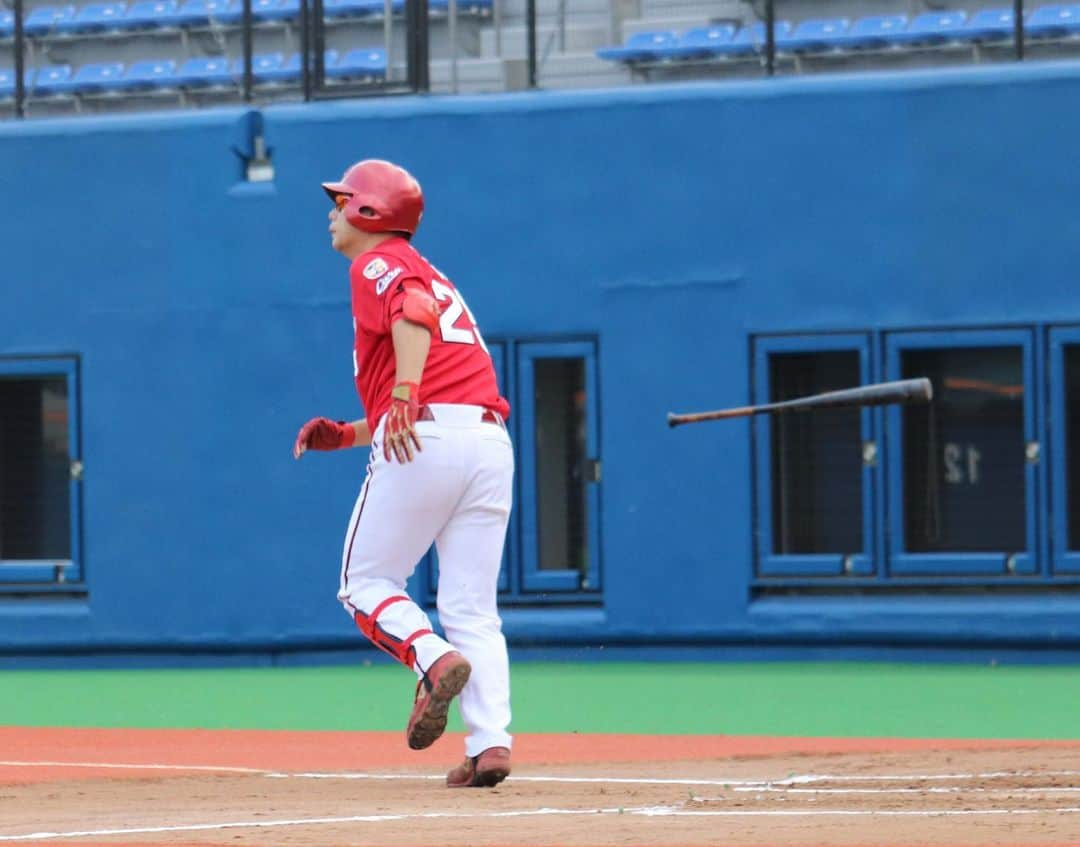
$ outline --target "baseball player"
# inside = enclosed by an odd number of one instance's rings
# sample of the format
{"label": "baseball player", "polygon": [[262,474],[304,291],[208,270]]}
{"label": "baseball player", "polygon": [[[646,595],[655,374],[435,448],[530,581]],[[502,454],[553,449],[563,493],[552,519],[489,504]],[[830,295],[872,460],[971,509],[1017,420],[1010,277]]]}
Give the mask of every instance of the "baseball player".
{"label": "baseball player", "polygon": [[[505,425],[510,405],[498,392],[492,360],[469,308],[453,283],[424,259],[410,243],[421,219],[424,205],[420,185],[407,171],[384,160],[363,160],[348,169],[340,181],[322,184],[333,203],[328,220],[333,249],[349,259],[354,338],[353,361],[356,388],[367,417],[349,423],[314,417],[300,429],[293,448],[297,460],[307,451],[371,445],[369,464],[346,532],[338,597],[362,633],[377,646],[417,673],[418,687],[406,734],[410,748],[425,749],[443,734],[451,701],[460,694],[460,711],[467,730],[464,762],[446,775],[449,787],[495,786],[510,774],[510,719],[508,654],[496,605],[497,580],[511,504],[514,453]],[[445,638],[435,633],[428,617],[404,592],[406,580],[434,541],[439,555],[438,611]]]}

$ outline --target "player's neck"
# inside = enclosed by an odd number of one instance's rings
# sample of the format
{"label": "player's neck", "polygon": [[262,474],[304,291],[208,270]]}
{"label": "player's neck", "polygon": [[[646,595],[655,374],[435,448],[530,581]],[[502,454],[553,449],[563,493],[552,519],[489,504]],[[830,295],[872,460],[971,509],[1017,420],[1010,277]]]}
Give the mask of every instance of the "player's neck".
{"label": "player's neck", "polygon": [[385,242],[393,238],[400,237],[395,233],[364,233],[362,238],[357,239],[354,246],[355,254],[348,257],[351,260],[365,253],[376,249]]}

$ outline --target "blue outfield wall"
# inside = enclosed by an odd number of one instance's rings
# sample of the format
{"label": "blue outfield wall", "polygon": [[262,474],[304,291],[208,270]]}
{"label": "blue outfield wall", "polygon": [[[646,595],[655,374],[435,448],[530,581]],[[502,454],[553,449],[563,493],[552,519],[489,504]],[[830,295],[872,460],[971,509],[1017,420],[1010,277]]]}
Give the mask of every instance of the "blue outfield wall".
{"label": "blue outfield wall", "polygon": [[[326,198],[317,185],[360,157],[392,157],[419,175],[428,207],[416,245],[462,287],[487,337],[596,337],[601,404],[603,604],[589,607],[507,609],[506,632],[518,645],[916,645],[1080,648],[1080,595],[752,597],[753,538],[750,424],[742,421],[669,431],[665,412],[744,404],[751,399],[750,338],[755,334],[1080,321],[1079,116],[1080,66],[1026,66],[897,75],[875,75],[487,97],[420,98],[54,121],[0,124],[0,194],[6,214],[0,232],[0,357],[79,356],[85,596],[0,597],[0,651],[6,653],[228,650],[251,653],[360,646],[360,639],[335,599],[342,538],[366,461],[365,451],[291,459],[296,428],[311,415],[359,416],[352,385],[346,264],[328,248]],[[273,184],[244,184],[241,155],[260,124],[277,174]]]}

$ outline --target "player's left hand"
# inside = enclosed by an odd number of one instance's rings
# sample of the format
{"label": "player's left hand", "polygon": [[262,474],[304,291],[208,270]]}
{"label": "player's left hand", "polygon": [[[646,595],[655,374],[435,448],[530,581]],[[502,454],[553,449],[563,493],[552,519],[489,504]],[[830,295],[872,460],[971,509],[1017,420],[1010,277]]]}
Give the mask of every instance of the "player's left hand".
{"label": "player's left hand", "polygon": [[401,464],[412,461],[416,451],[422,450],[421,444],[415,429],[415,425],[419,412],[419,383],[407,381],[396,384],[392,391],[392,402],[387,414],[383,435],[384,441],[383,449],[385,459],[391,462],[391,453]]}

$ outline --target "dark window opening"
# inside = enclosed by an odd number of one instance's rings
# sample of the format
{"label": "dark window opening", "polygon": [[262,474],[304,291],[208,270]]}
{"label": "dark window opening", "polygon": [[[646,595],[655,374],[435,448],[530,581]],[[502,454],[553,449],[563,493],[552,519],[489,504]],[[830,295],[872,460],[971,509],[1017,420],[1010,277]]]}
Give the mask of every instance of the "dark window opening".
{"label": "dark window opening", "polygon": [[1080,345],[1071,345],[1064,348],[1065,363],[1065,414],[1066,468],[1068,547],[1072,550],[1080,549]]}
{"label": "dark window opening", "polygon": [[908,406],[903,411],[905,546],[909,552],[1014,552],[1026,549],[1025,490],[1025,434],[1023,352],[1018,346],[911,350],[902,352],[903,378],[929,377],[933,384],[935,401],[927,406]]}
{"label": "dark window opening", "polygon": [[0,560],[71,560],[70,464],[69,443],[69,403],[67,381],[64,376],[28,377],[0,377]]}
{"label": "dark window opening", "polygon": [[537,358],[534,365],[536,470],[539,542],[539,571],[572,570],[588,574],[588,525],[586,515],[587,453],[586,384],[585,359],[575,358]]}
{"label": "dark window opening", "polygon": [[[863,551],[862,446],[860,412],[856,409],[830,409],[804,413],[774,414],[771,424],[773,552],[780,554],[851,553]],[[860,356],[857,350],[807,353],[777,353],[769,356],[770,403],[817,393],[854,387],[860,384]]]}

